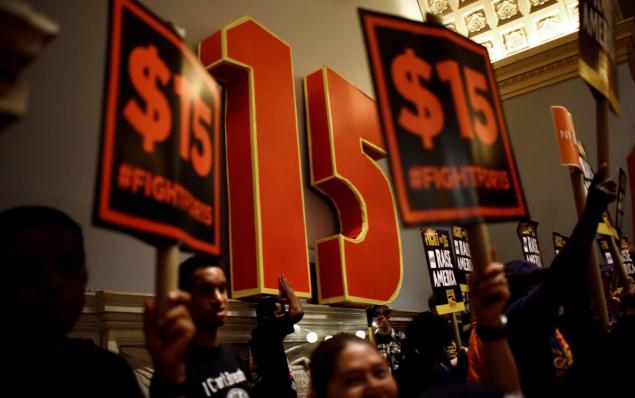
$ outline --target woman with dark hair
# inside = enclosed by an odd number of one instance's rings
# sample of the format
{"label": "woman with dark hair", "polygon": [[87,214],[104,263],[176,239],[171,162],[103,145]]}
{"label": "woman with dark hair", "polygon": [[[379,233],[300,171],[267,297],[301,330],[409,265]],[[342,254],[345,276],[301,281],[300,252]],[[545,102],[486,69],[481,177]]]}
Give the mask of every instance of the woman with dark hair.
{"label": "woman with dark hair", "polygon": [[[397,385],[384,359],[373,345],[352,335],[340,334],[320,344],[313,353],[310,364],[311,380],[311,398],[397,397],[398,393]],[[471,284],[472,309],[479,321],[482,333],[489,333],[483,344],[483,363],[491,370],[482,381],[494,387],[470,385],[441,390],[435,390],[420,396],[449,397],[504,397],[506,392],[517,393],[520,388],[515,362],[503,333],[500,317],[509,297],[509,291],[502,264],[494,263],[481,272],[474,272]],[[418,392],[412,392],[413,396]]]}
{"label": "woman with dark hair", "polygon": [[371,396],[376,397],[397,398],[397,386],[385,360],[373,345],[366,341],[350,334],[339,334],[317,346],[312,356],[310,365],[311,379],[311,397],[316,398],[347,398]]}

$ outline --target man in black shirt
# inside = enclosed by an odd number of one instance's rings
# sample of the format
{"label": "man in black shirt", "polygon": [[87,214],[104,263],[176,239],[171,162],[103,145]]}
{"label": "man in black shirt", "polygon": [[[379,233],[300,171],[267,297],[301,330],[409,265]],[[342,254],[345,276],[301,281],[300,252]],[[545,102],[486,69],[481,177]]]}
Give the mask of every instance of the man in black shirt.
{"label": "man in black shirt", "polygon": [[385,305],[381,305],[374,308],[375,313],[377,329],[374,334],[375,343],[379,352],[387,361],[391,371],[396,371],[399,367],[402,357],[402,344],[405,338],[404,332],[396,331],[390,325],[391,309]]}
{"label": "man in black shirt", "polygon": [[237,353],[230,347],[219,343],[218,334],[219,328],[224,324],[228,309],[227,279],[214,258],[199,255],[192,257],[179,266],[179,284],[180,292],[171,292],[168,298],[169,309],[163,315],[155,311],[153,302],[146,303],[145,333],[147,343],[155,365],[155,374],[151,382],[150,393],[151,397],[209,397],[250,398],[248,374]]}
{"label": "man in black shirt", "polygon": [[59,210],[46,207],[25,206],[10,209],[0,213],[0,251],[2,271],[0,295],[5,317],[0,333],[3,343],[2,359],[6,366],[0,376],[0,384],[7,396],[111,397],[143,397],[135,376],[127,362],[120,356],[98,347],[90,340],[75,339],[67,337],[81,313],[84,303],[84,291],[87,279],[82,231],[80,225]]}
{"label": "man in black shirt", "polygon": [[[286,336],[294,332],[294,325],[301,320],[304,314],[302,306],[295,294],[293,287],[285,276],[280,276],[279,281],[280,296],[282,300],[271,297],[264,298],[258,302],[256,309],[258,324],[252,332],[252,339],[249,344],[258,376],[255,392],[257,397],[297,397],[284,348],[283,341]],[[288,301],[289,311],[285,311],[283,299]]]}

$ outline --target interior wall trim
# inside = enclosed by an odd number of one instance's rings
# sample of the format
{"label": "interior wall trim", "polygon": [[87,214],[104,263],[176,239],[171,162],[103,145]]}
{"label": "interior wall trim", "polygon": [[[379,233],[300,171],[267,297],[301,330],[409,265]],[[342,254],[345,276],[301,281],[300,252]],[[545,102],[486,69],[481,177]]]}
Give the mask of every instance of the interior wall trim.
{"label": "interior wall trim", "polygon": [[[579,52],[576,32],[499,61],[493,64],[501,98],[504,100],[573,78],[578,77],[578,66]],[[616,24],[615,28],[616,34],[616,55],[617,63],[628,62],[631,78],[635,79],[635,21],[633,17],[623,20]]]}

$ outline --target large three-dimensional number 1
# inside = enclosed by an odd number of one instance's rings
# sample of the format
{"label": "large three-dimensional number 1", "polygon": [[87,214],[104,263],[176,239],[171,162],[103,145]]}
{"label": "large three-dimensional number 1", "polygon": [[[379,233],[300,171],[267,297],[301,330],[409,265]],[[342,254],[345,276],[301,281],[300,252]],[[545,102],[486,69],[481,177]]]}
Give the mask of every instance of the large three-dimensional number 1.
{"label": "large three-dimensional number 1", "polygon": [[402,279],[402,254],[395,200],[388,180],[376,161],[387,156],[381,133],[380,124],[375,102],[330,69],[323,68],[305,77],[305,98],[310,145],[311,184],[331,199],[337,209],[341,228],[340,233],[317,241],[318,288],[320,304],[334,303],[356,305],[391,302],[398,295]]}
{"label": "large three-dimensional number 1", "polygon": [[278,293],[278,277],[283,273],[291,281],[298,297],[310,297],[311,293],[298,135],[290,46],[250,18],[244,18],[225,27],[199,43],[199,57],[202,63],[215,78],[224,82],[225,92],[225,117],[227,168],[230,223],[231,278],[233,298]]}

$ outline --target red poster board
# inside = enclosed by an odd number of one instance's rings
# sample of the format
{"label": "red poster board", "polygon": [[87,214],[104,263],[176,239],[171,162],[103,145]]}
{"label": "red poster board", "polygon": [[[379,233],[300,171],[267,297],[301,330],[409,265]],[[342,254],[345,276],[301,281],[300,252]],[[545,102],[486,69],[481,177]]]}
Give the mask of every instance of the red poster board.
{"label": "red poster board", "polygon": [[112,0],[111,4],[110,27],[99,170],[93,219],[96,224],[128,232],[153,244],[178,241],[193,249],[216,255],[220,253],[219,168],[220,164],[219,140],[221,100],[219,87],[207,73],[179,36],[164,22],[137,3],[129,0]]}
{"label": "red poster board", "polygon": [[498,221],[522,218],[526,215],[526,206],[491,65],[485,48],[441,26],[417,22],[362,10],[361,17],[383,129],[389,152],[390,163],[402,218],[406,224],[436,224],[454,222]]}

